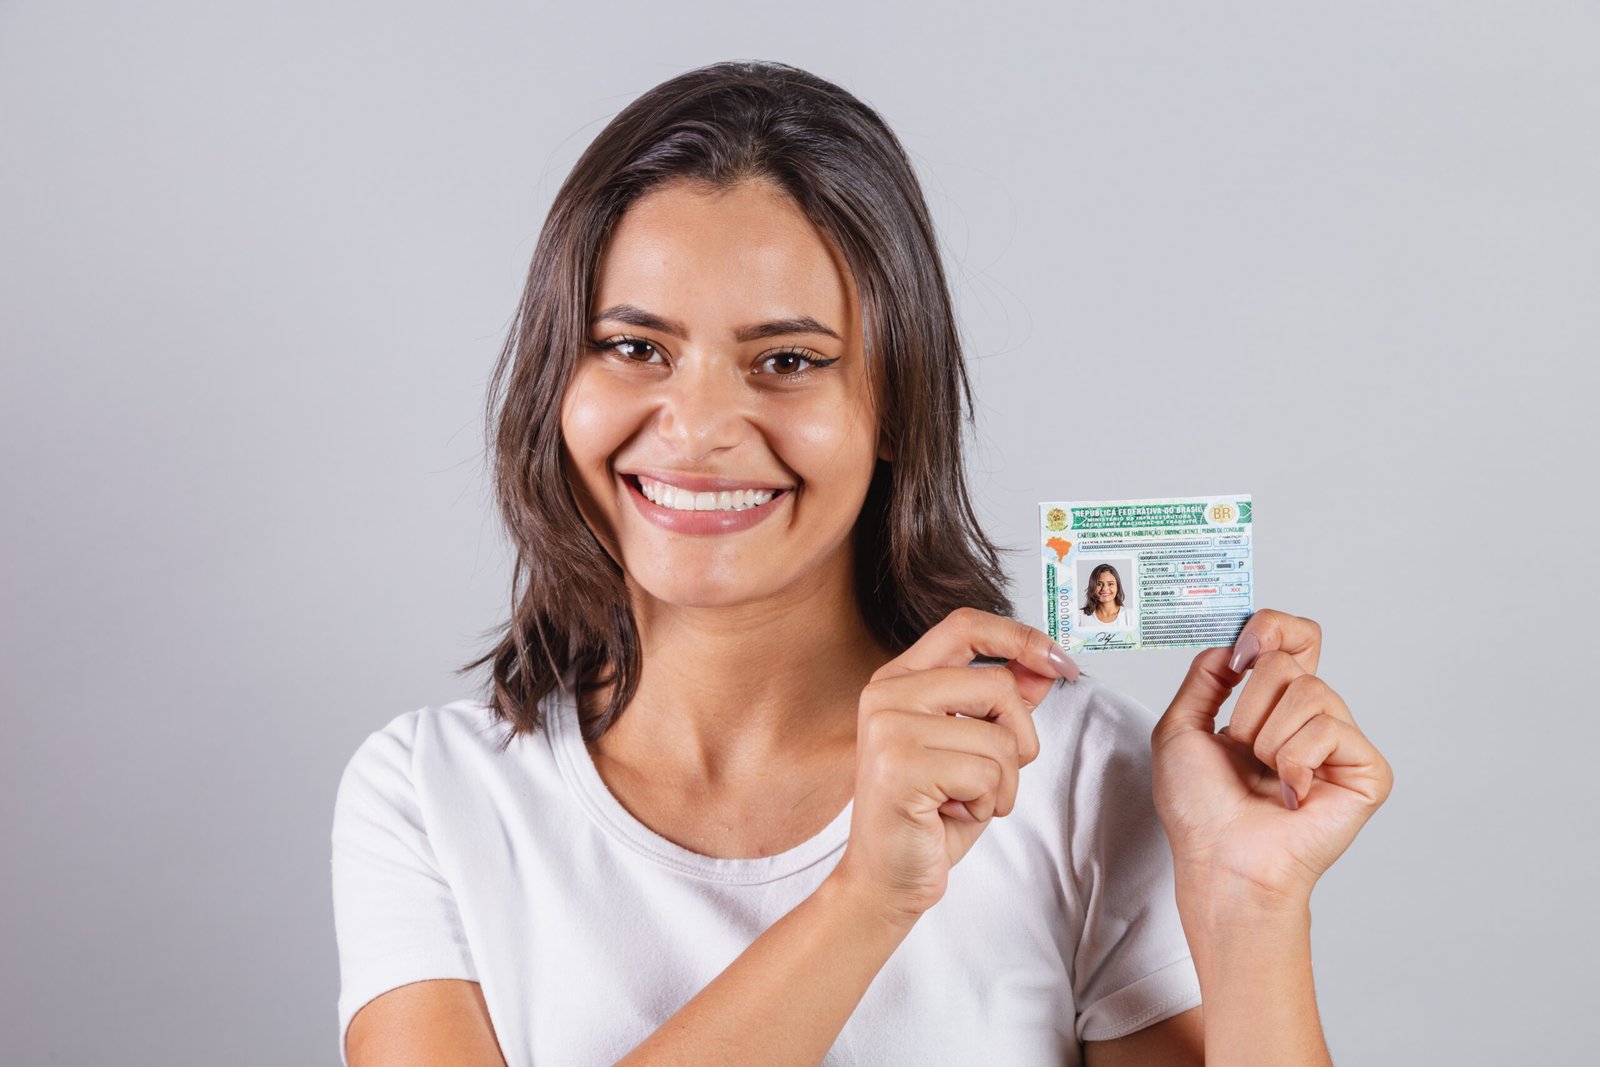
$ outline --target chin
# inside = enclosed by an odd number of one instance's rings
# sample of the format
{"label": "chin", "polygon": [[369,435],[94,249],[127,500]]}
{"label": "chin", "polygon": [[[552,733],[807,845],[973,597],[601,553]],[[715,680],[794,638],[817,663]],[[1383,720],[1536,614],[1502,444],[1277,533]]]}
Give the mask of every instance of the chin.
{"label": "chin", "polygon": [[779,592],[779,587],[753,583],[749,575],[696,571],[683,568],[675,568],[665,571],[629,569],[633,585],[646,596],[665,605],[687,608],[707,608],[732,607],[755,602],[774,596]]}

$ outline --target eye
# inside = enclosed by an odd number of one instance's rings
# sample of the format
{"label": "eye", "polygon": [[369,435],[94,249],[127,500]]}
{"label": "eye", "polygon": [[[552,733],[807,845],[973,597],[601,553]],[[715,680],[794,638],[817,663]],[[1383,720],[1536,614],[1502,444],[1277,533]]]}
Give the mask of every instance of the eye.
{"label": "eye", "polygon": [[760,359],[756,373],[763,373],[790,379],[807,378],[812,370],[825,368],[837,362],[839,358],[826,359],[804,350],[789,349],[767,354]]}
{"label": "eye", "polygon": [[589,343],[595,350],[613,352],[625,361],[646,364],[665,363],[665,358],[651,342],[625,336],[609,340]]}

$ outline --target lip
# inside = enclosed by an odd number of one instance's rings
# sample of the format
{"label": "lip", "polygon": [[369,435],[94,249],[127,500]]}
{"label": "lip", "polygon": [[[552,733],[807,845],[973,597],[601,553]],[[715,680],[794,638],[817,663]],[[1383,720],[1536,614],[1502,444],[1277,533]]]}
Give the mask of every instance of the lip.
{"label": "lip", "polygon": [[643,477],[679,488],[697,492],[710,491],[714,492],[744,490],[766,490],[783,491],[794,487],[786,484],[727,479],[662,470],[640,468],[617,471],[625,479]]}
{"label": "lip", "polygon": [[[780,488],[774,497],[765,504],[739,511],[686,511],[664,508],[648,500],[642,493],[637,483],[640,474],[653,480],[670,481],[651,472],[619,472],[619,480],[624,485],[627,495],[643,518],[660,528],[680,534],[721,534],[743,531],[755,526],[771,516],[792,494],[791,488]],[[739,483],[709,478],[675,475],[669,483],[684,489],[699,491],[732,491],[736,489],[771,489],[775,487],[748,482]]]}

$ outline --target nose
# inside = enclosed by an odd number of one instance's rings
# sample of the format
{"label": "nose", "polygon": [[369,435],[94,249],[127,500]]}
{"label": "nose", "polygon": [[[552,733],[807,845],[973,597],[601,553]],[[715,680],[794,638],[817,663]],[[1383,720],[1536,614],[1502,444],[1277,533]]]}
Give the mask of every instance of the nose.
{"label": "nose", "polygon": [[734,371],[703,361],[701,366],[678,370],[667,384],[657,423],[658,433],[686,463],[700,462],[717,452],[735,447],[748,431],[747,391]]}

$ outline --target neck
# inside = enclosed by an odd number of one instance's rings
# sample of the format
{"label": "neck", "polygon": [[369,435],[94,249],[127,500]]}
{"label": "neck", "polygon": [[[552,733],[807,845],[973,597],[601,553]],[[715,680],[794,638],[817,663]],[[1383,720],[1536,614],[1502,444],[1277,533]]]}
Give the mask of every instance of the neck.
{"label": "neck", "polygon": [[1108,621],[1116,616],[1118,612],[1118,607],[1113,600],[1112,602],[1102,602],[1097,609],[1097,615],[1102,619]]}
{"label": "neck", "polygon": [[711,788],[769,774],[785,760],[854,742],[859,694],[874,672],[895,654],[874,638],[860,612],[846,566],[822,582],[814,574],[766,601],[724,607],[694,608],[665,604],[636,591],[634,606],[644,656],[639,686],[631,703],[598,745],[605,753],[627,760],[626,753],[647,754],[651,763],[699,779]]}

